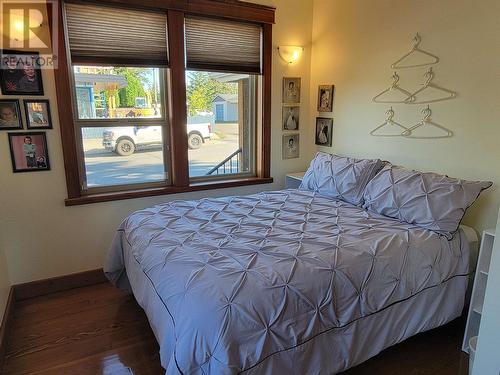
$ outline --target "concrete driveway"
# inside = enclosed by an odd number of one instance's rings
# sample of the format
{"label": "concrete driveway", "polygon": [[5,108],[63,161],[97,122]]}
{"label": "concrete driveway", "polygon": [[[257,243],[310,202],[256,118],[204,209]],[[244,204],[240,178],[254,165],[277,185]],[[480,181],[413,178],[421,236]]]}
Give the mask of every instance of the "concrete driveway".
{"label": "concrete driveway", "polygon": [[[151,146],[138,151],[130,156],[120,156],[113,152],[105,150],[100,139],[86,139],[84,143],[84,147],[87,181],[88,187],[104,186],[159,181],[164,179],[163,154],[161,148]],[[226,131],[220,134],[221,138],[207,140],[198,150],[188,150],[190,177],[202,176],[239,148],[237,131]]]}

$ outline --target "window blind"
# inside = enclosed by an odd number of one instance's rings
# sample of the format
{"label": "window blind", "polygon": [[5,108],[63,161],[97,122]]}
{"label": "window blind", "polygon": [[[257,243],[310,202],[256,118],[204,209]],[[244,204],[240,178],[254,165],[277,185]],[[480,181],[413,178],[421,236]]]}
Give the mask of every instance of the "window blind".
{"label": "window blind", "polygon": [[167,34],[167,14],[154,12],[96,5],[65,3],[65,9],[70,51],[73,63],[101,63],[133,65],[151,65],[168,66]]}
{"label": "window blind", "polygon": [[190,17],[185,19],[185,36],[187,68],[192,69],[225,71],[249,73],[261,73],[261,30],[261,26],[257,24],[208,18]]}

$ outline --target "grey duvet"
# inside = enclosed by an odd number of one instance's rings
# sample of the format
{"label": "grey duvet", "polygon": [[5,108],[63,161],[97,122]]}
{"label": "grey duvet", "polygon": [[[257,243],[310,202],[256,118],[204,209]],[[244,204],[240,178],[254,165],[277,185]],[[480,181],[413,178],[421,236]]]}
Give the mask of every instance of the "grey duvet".
{"label": "grey duvet", "polygon": [[[129,281],[125,268],[128,258],[148,288],[132,288],[139,302],[145,299],[137,294],[149,293],[161,303],[154,310],[151,303],[141,303],[147,312],[153,329],[161,325],[157,320],[168,320],[168,328],[155,333],[160,342],[162,362],[168,373],[187,374],[234,374],[238,373],[273,374],[291,373],[304,374],[330,374],[359,362],[363,356],[350,356],[349,350],[365,339],[376,340],[384,326],[354,325],[365,320],[406,330],[408,322],[397,320],[403,313],[393,310],[427,294],[430,305],[438,298],[431,294],[453,283],[453,292],[439,292],[450,297],[440,306],[425,306],[423,311],[437,310],[423,323],[415,322],[413,328],[393,339],[386,339],[375,351],[405,338],[416,329],[423,330],[442,324],[458,315],[463,305],[469,262],[467,243],[459,232],[450,240],[431,231],[370,212],[362,208],[309,191],[286,190],[247,196],[171,202],[136,212],[124,221],[118,231],[105,267],[106,275],[117,285],[127,289]],[[347,335],[341,345],[333,337],[337,335]],[[384,322],[372,320],[384,316]]]}

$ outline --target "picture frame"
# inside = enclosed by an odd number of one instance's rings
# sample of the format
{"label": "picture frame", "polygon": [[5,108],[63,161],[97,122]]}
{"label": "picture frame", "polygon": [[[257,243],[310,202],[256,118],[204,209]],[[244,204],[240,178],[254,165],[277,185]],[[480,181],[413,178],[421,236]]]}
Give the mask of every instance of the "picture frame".
{"label": "picture frame", "polygon": [[333,124],[333,118],[317,117],[316,120],[315,143],[317,145],[328,147],[332,147]]}
{"label": "picture frame", "polygon": [[333,112],[333,103],[334,89],[334,85],[319,85],[318,90],[317,112]]}
{"label": "picture frame", "polygon": [[44,95],[42,75],[39,63],[39,52],[32,52],[9,50],[2,50],[0,62],[0,88],[3,95],[12,95],[21,96],[25,95],[36,96],[40,96]]}
{"label": "picture frame", "polygon": [[282,98],[282,102],[286,104],[296,104],[300,103],[301,91],[301,77],[283,77]]}
{"label": "picture frame", "polygon": [[23,125],[21,113],[20,108],[20,104],[18,99],[0,99],[0,130],[8,130],[23,129]]}
{"label": "picture frame", "polygon": [[296,134],[283,135],[282,142],[282,159],[290,159],[299,158],[300,152],[300,136],[298,133]]}
{"label": "picture frame", "polygon": [[282,106],[282,131],[294,131],[299,130],[300,118],[300,106]]}
{"label": "picture frame", "polygon": [[50,166],[47,143],[46,132],[17,132],[8,134],[13,173],[43,171],[50,170]]}
{"label": "picture frame", "polygon": [[52,121],[50,107],[50,101],[47,99],[27,99],[23,100],[24,106],[27,129],[52,129]]}

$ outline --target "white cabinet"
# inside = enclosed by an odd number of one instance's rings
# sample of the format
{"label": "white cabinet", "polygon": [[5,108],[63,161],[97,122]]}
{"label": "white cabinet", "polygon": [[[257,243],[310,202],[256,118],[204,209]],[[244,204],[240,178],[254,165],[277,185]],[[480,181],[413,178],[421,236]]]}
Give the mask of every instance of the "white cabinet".
{"label": "white cabinet", "polygon": [[469,342],[470,338],[478,335],[483,309],[486,288],[488,280],[490,264],[492,255],[493,245],[495,237],[495,229],[484,230],[479,253],[478,265],[477,265],[469,310],[462,350],[469,353]]}
{"label": "white cabinet", "polygon": [[295,173],[290,173],[286,175],[285,180],[285,188],[288,189],[297,189],[300,185],[302,181],[303,175],[304,177],[305,172],[299,172]]}

